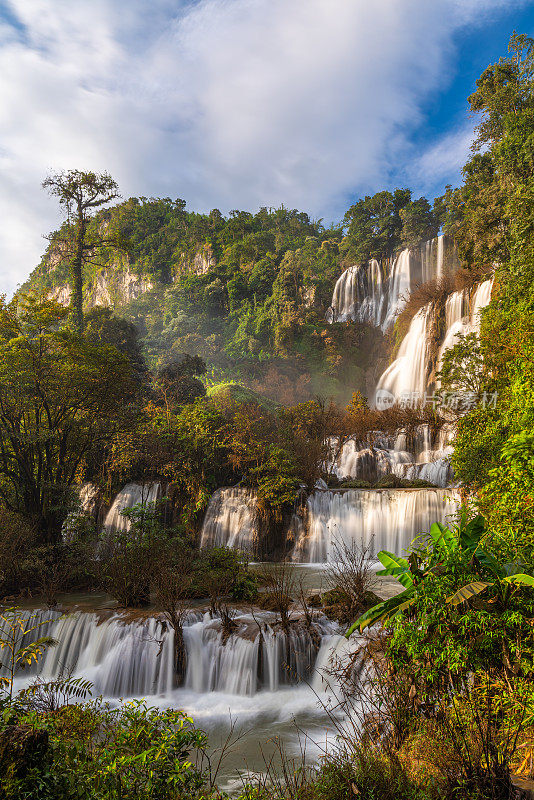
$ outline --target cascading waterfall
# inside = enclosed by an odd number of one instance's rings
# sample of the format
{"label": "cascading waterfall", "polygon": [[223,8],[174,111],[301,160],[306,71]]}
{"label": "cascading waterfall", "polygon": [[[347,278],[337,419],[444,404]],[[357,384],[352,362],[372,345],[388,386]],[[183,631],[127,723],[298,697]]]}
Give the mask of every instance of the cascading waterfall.
{"label": "cascading waterfall", "polygon": [[490,303],[494,280],[493,277],[479,284],[473,298],[471,313],[471,324],[474,330],[480,331],[480,311],[484,309]]}
{"label": "cascading waterfall", "polygon": [[[445,238],[443,234],[423,243],[420,247],[421,269],[421,282],[425,283],[431,280],[441,278],[445,271]],[[454,263],[449,266],[453,268],[457,265]]]}
{"label": "cascading waterfall", "polygon": [[[26,642],[44,635],[51,636],[58,644],[48,649],[44,658],[25,675],[38,676],[45,680],[57,680],[66,674],[87,679],[93,683],[93,694],[111,698],[116,697],[170,696],[175,689],[174,660],[174,630],[153,617],[131,623],[118,616],[102,620],[94,613],[76,612],[65,616],[49,611],[26,611],[24,615],[34,623],[45,623],[27,637]],[[261,691],[274,691],[310,680],[317,663],[324,663],[334,637],[335,625],[322,618],[316,622],[314,636],[303,624],[292,625],[287,633],[274,623],[274,615],[267,612],[257,612],[254,617],[244,614],[235,618],[236,632],[225,638],[219,618],[211,619],[208,614],[191,613],[184,625],[183,636],[187,669],[183,689],[200,694],[217,692],[250,697]]]}
{"label": "cascading waterfall", "polygon": [[160,495],[161,487],[159,483],[155,482],[145,484],[132,482],[126,485],[116,496],[106,516],[104,524],[104,529],[109,533],[114,533],[124,531],[128,531],[130,527],[130,520],[122,514],[123,510],[139,505],[154,505],[157,501]]}
{"label": "cascading waterfall", "polygon": [[450,461],[452,449],[449,443],[452,435],[450,426],[444,425],[434,437],[429,425],[419,425],[409,440],[405,432],[399,431],[395,437],[371,436],[374,441],[363,443],[352,439],[344,443],[335,460],[330,465],[331,471],[341,480],[356,479],[375,483],[383,477],[390,474],[410,480],[418,479],[427,481],[442,489],[450,485],[454,477]]}
{"label": "cascading waterfall", "polygon": [[387,292],[385,288],[386,280],[382,267],[377,260],[373,259],[365,267],[353,266],[345,270],[337,281],[334,289],[331,307],[327,314],[327,321],[332,322],[344,322],[351,321],[368,322],[376,326],[381,324],[387,298]]}
{"label": "cascading waterfall", "polygon": [[381,266],[377,260],[375,258],[369,262],[367,271],[363,272],[360,269],[358,273],[359,277],[365,274],[365,282],[357,286],[357,297],[360,303],[357,318],[360,322],[368,322],[375,326],[379,326],[381,322],[386,298],[384,290],[384,277]]}
{"label": "cascading waterfall", "polygon": [[412,319],[408,332],[402,342],[397,357],[385,371],[381,377],[378,384],[376,394],[379,406],[385,396],[390,396],[395,399],[403,397],[422,400],[427,387],[429,365],[428,336],[434,313],[434,303],[428,303],[419,310]]}
{"label": "cascading waterfall", "polygon": [[[441,235],[422,244],[418,250],[405,249],[396,256],[391,264],[387,261],[380,263],[374,258],[363,266],[352,266],[345,270],[337,281],[334,289],[331,307],[327,313],[327,322],[345,322],[349,321],[368,322],[377,327],[381,327],[384,331],[392,326],[404,306],[410,291],[416,283],[429,281],[441,277],[446,270],[445,259],[445,237]],[[457,265],[454,256],[452,269]]]}
{"label": "cascading waterfall", "polygon": [[372,556],[383,549],[400,554],[408,550],[412,541],[436,521],[446,522],[448,516],[454,514],[458,506],[458,495],[453,489],[386,490],[315,491],[307,501],[307,529],[303,529],[294,549],[293,560],[304,563],[325,563],[331,561],[336,543],[355,544],[370,547]]}
{"label": "cascading waterfall", "polygon": [[441,370],[443,363],[443,358],[446,351],[454,346],[458,342],[461,335],[464,335],[470,331],[469,314],[469,294],[467,290],[460,290],[453,293],[447,298],[445,306],[445,334],[439,350],[437,362],[437,371]]}
{"label": "cascading waterfall", "polygon": [[[434,303],[428,303],[414,315],[407,333],[401,344],[397,357],[384,372],[378,383],[375,398],[378,408],[383,403],[387,393],[396,399],[403,397],[422,401],[425,393],[429,389],[430,357],[428,342],[429,334],[435,312]],[[480,330],[480,311],[490,303],[493,278],[479,284],[470,301],[468,290],[460,290],[453,293],[447,298],[445,306],[445,333],[439,349],[436,365],[438,372],[442,365],[445,352],[456,344],[460,335]]]}
{"label": "cascading waterfall", "polygon": [[340,479],[353,478],[368,481],[372,483],[389,474],[402,475],[401,467],[414,461],[413,456],[407,451],[377,447],[362,447],[360,443],[350,439],[343,446],[333,467],[334,474]]}
{"label": "cascading waterfall", "polygon": [[344,322],[357,319],[357,312],[356,308],[358,300],[358,294],[357,285],[360,268],[356,266],[352,266],[345,270],[335,284],[331,307],[327,315],[328,322]]}
{"label": "cascading waterfall", "polygon": [[240,487],[231,487],[217,490],[211,498],[205,514],[200,541],[201,548],[212,546],[227,546],[250,552],[254,549],[257,537],[256,512],[256,494],[251,490]]}
{"label": "cascading waterfall", "polygon": [[409,249],[405,249],[398,255],[393,264],[389,283],[388,294],[388,303],[385,318],[382,327],[385,330],[394,324],[395,320],[404,307],[409,292],[411,287],[412,274],[411,265],[411,253]]}

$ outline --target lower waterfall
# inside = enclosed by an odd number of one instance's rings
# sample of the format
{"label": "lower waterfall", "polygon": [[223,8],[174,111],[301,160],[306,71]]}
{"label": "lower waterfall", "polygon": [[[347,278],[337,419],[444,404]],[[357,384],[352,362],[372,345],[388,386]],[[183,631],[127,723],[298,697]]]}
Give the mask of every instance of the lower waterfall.
{"label": "lower waterfall", "polygon": [[328,660],[328,651],[341,637],[334,634],[336,626],[323,618],[314,623],[314,635],[301,623],[292,624],[287,633],[276,625],[274,613],[257,611],[254,616],[243,614],[234,618],[236,631],[225,638],[219,618],[211,619],[209,614],[191,612],[183,627],[186,665],[186,673],[183,690],[176,689],[174,672],[174,631],[160,619],[152,617],[130,623],[118,614],[104,620],[95,613],[77,611],[63,616],[54,610],[24,611],[25,616],[43,624],[28,637],[27,641],[44,635],[52,637],[58,644],[48,649],[44,658],[26,674],[46,680],[55,680],[67,675],[89,679],[94,685],[94,694],[110,698],[157,696],[170,698],[173,692],[188,690],[197,694],[218,693],[241,696],[252,696],[262,691],[272,692],[312,680],[316,665],[323,664]]}
{"label": "lower waterfall", "polygon": [[327,563],[332,560],[336,543],[354,543],[369,547],[373,556],[383,549],[399,554],[408,550],[412,541],[437,521],[443,522],[458,509],[459,501],[458,493],[450,489],[385,489],[375,490],[315,491],[308,499],[306,509],[307,523],[300,526],[300,533],[293,552],[293,561],[305,563]]}

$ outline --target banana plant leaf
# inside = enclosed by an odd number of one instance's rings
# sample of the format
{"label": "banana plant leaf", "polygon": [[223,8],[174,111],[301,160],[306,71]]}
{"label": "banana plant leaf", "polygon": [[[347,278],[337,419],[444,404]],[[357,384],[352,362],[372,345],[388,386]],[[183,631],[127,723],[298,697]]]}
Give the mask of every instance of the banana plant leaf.
{"label": "banana plant leaf", "polygon": [[453,605],[458,605],[483,592],[487,588],[493,584],[489,582],[476,581],[466,585],[454,593],[451,597],[447,598],[447,602]]}
{"label": "banana plant leaf", "polygon": [[385,601],[374,606],[362,614],[351,626],[345,635],[348,638],[355,630],[359,628],[360,632],[379,621],[391,618],[395,614],[400,613],[411,605],[415,600],[415,589],[413,586],[403,592]]}
{"label": "banana plant leaf", "polygon": [[530,575],[522,573],[514,574],[503,579],[503,583],[528,586],[534,587],[534,577]]}
{"label": "banana plant leaf", "polygon": [[482,515],[478,515],[466,524],[460,523],[460,543],[463,550],[470,552],[474,552],[478,546],[485,530],[485,520]]}
{"label": "banana plant leaf", "polygon": [[407,560],[387,551],[380,551],[377,556],[385,569],[377,571],[377,575],[393,575],[406,590],[414,585],[414,579],[411,573],[409,563]]}

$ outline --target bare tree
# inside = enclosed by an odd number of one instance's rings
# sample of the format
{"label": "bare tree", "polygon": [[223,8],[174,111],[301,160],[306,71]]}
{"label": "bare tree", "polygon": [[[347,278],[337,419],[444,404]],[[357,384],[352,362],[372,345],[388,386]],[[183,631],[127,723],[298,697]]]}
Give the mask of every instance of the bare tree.
{"label": "bare tree", "polygon": [[297,582],[292,565],[283,562],[270,565],[262,570],[261,577],[263,583],[267,590],[263,600],[264,607],[279,614],[282,628],[288,634],[291,617],[290,611],[293,604],[293,598],[296,593],[297,587]]}
{"label": "bare tree", "polygon": [[63,246],[63,251],[70,263],[72,288],[71,306],[76,330],[81,334],[84,328],[83,309],[83,267],[98,246],[124,247],[117,238],[107,237],[103,234],[88,236],[88,227],[91,213],[119,197],[118,186],[112,177],[107,173],[81,172],[76,169],[47,176],[42,185],[51,195],[59,198],[59,202],[66,215],[67,237],[64,241],[53,235],[52,241],[60,241]]}
{"label": "bare tree", "polygon": [[172,554],[168,553],[166,558],[161,559],[153,579],[153,586],[156,604],[162,611],[166,621],[174,631],[174,666],[177,685],[181,685],[185,679],[186,669],[186,653],[183,635],[183,625],[190,607],[189,592],[192,580],[191,556],[187,548],[181,548],[176,545]]}
{"label": "bare tree", "polygon": [[333,557],[326,571],[326,576],[331,592],[335,591],[338,596],[336,605],[342,606],[342,622],[347,622],[351,620],[377,601],[373,593],[376,581],[372,566],[372,545],[360,545],[355,542],[348,543],[340,540],[333,542]]}

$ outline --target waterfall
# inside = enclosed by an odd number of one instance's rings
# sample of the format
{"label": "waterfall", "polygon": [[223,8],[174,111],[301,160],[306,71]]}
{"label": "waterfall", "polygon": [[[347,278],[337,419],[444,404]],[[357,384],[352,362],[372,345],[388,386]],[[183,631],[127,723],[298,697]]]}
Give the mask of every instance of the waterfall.
{"label": "waterfall", "polygon": [[384,279],[382,267],[377,260],[373,259],[364,267],[352,266],[345,270],[337,281],[334,289],[331,307],[327,315],[327,321],[332,322],[344,322],[351,321],[368,322],[376,326],[381,324],[386,296],[384,290]]}
{"label": "waterfall", "polygon": [[393,264],[389,283],[388,302],[385,318],[382,327],[384,330],[393,325],[397,317],[404,307],[406,301],[411,287],[411,255],[410,250],[405,249],[398,255]]}
{"label": "waterfall", "polygon": [[360,301],[358,316],[359,321],[366,322],[378,327],[381,323],[385,301],[384,284],[384,279],[381,266],[377,260],[374,259],[369,262],[367,272],[365,273],[366,285],[358,286],[358,297]]}
{"label": "waterfall", "polygon": [[441,277],[445,271],[445,237],[442,235],[421,244],[419,250],[404,249],[394,258],[391,266],[388,261],[381,263],[374,259],[361,266],[352,266],[346,269],[338,279],[334,288],[331,306],[327,313],[327,321],[331,323],[352,321],[367,322],[385,331],[392,326],[405,304],[411,290],[416,283],[429,281]]}
{"label": "waterfall", "polygon": [[[48,649],[44,658],[23,674],[33,678],[38,675],[45,680],[56,680],[66,675],[85,678],[94,684],[93,694],[111,698],[116,697],[169,696],[175,690],[173,665],[174,657],[174,630],[155,617],[130,622],[117,615],[103,620],[94,613],[78,612],[63,616],[56,612],[27,610],[24,614],[27,620],[45,623],[27,637],[26,643],[44,634],[57,640],[57,645]],[[219,619],[211,619],[208,614],[191,613],[184,625],[183,632],[187,669],[183,688],[199,694],[217,692],[250,697],[261,691],[274,691],[308,681],[314,672],[316,662],[323,664],[331,647],[335,625],[323,618],[314,623],[314,635],[301,623],[292,624],[286,634],[275,622],[275,614],[257,611],[254,617],[244,614],[235,618],[236,632],[225,639]]]}
{"label": "waterfall", "polygon": [[[408,331],[401,344],[397,357],[387,368],[380,378],[375,395],[375,403],[379,408],[403,397],[408,400],[423,401],[428,385],[430,367],[429,336],[435,313],[434,303],[430,302],[424,306],[414,315]],[[445,305],[445,332],[439,348],[436,366],[438,371],[442,368],[445,351],[456,344],[460,335],[479,330],[480,324],[480,311],[490,302],[493,283],[493,279],[488,279],[478,285],[471,301],[467,290],[460,290],[453,293],[447,298]]]}
{"label": "waterfall", "polygon": [[469,307],[469,298],[467,290],[461,290],[453,293],[447,298],[445,306],[445,334],[438,354],[437,367],[438,372],[442,368],[443,362],[443,358],[445,351],[453,347],[458,341],[459,336],[464,335],[470,331],[470,325],[468,313]]}
{"label": "waterfall", "polygon": [[200,544],[201,548],[211,546],[227,546],[250,552],[253,551],[257,538],[256,513],[256,494],[251,490],[239,487],[218,489],[212,496],[205,514],[201,535]]}
{"label": "waterfall", "polygon": [[434,279],[439,279],[444,274],[445,270],[444,258],[445,252],[445,235],[440,235],[435,238],[422,243],[420,248],[421,266],[421,282],[424,283]]}
{"label": "waterfall", "polygon": [[385,449],[381,447],[363,447],[354,440],[350,440],[344,444],[333,468],[334,473],[341,480],[348,478],[360,479],[374,483],[382,477],[389,474],[400,474],[399,469],[402,465],[411,463],[414,459],[409,452],[393,449]]}
{"label": "waterfall", "polygon": [[474,295],[472,303],[471,316],[471,324],[476,331],[480,330],[480,311],[490,304],[492,290],[494,281],[493,277],[481,283],[480,283]]}
{"label": "waterfall", "polygon": [[381,376],[376,391],[377,399],[387,394],[396,400],[404,397],[422,402],[427,386],[429,363],[428,343],[430,327],[433,320],[434,310],[434,303],[428,303],[419,310],[412,319],[408,332],[402,342],[397,357]]}
{"label": "waterfall", "polygon": [[356,266],[352,266],[345,270],[335,284],[330,312],[327,316],[329,322],[343,322],[356,319],[355,310],[358,298],[357,285],[357,279],[360,268]]}
{"label": "waterfall", "polygon": [[79,491],[80,507],[83,513],[90,515],[94,515],[100,496],[100,491],[99,487],[92,483],[89,482],[82,485]]}
{"label": "waterfall", "polygon": [[[255,620],[244,614],[237,622],[245,625],[244,636],[239,630],[225,640],[218,621],[210,620],[208,615],[198,622],[184,629],[184,640],[186,647],[188,664],[185,687],[198,693],[217,692],[250,696],[261,690],[278,691],[281,687],[293,685],[309,679],[313,672],[318,652],[314,639],[303,625],[291,626],[287,633],[272,624],[273,615],[259,612]],[[332,626],[322,624],[316,629],[320,640],[323,631],[331,631]]]}
{"label": "waterfall", "polygon": [[344,443],[335,461],[329,465],[331,471],[342,481],[351,478],[375,483],[383,477],[390,474],[410,480],[418,479],[427,481],[442,489],[449,486],[455,477],[449,460],[453,450],[449,443],[452,434],[450,426],[443,425],[434,438],[429,425],[419,425],[409,441],[405,431],[400,431],[393,437],[379,436],[373,435],[374,443],[363,443],[351,440]]}
{"label": "waterfall", "polygon": [[305,563],[324,563],[330,561],[335,543],[358,544],[371,547],[372,555],[383,549],[399,554],[409,549],[411,542],[421,533],[428,530],[434,521],[445,522],[458,508],[458,495],[453,489],[429,489],[401,490],[351,490],[339,492],[316,491],[309,497],[307,505],[308,525],[294,549],[293,560]]}
{"label": "waterfall", "polygon": [[155,482],[146,484],[133,482],[126,485],[116,496],[106,516],[104,524],[104,528],[107,532],[112,533],[123,531],[128,531],[130,527],[130,522],[128,518],[122,515],[122,511],[138,505],[154,505],[157,501],[160,495],[161,485]]}

